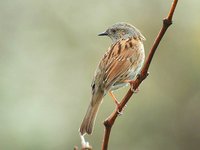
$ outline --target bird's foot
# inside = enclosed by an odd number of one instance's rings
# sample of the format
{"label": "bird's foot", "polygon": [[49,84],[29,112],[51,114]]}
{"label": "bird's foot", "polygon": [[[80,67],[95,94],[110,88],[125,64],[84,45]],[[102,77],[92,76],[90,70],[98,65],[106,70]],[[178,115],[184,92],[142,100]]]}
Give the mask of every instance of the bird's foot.
{"label": "bird's foot", "polygon": [[126,104],[122,109],[121,112],[118,105],[117,108],[117,112],[120,117],[122,115],[124,111],[127,106]]}
{"label": "bird's foot", "polygon": [[123,82],[131,84],[130,85],[131,91],[134,93],[138,93],[139,92],[139,88],[134,89],[135,85],[135,80],[126,80]]}

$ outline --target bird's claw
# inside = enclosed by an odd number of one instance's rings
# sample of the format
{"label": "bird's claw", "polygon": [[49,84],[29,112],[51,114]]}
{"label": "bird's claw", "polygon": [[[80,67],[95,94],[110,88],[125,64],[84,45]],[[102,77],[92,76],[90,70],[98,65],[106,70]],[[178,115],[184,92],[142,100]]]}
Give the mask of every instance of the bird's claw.
{"label": "bird's claw", "polygon": [[138,93],[139,92],[139,88],[134,89],[135,83],[134,79],[133,81],[129,81],[131,91],[134,93]]}
{"label": "bird's claw", "polygon": [[139,88],[133,89],[132,87],[131,90],[133,93],[138,93],[139,92]]}
{"label": "bird's claw", "polygon": [[117,112],[120,117],[122,115],[124,111],[127,106],[126,104],[122,109],[123,110],[119,111],[119,107],[117,107]]}
{"label": "bird's claw", "polygon": [[117,112],[120,117],[123,113],[123,111],[119,111],[119,110],[118,108]]}
{"label": "bird's claw", "polygon": [[138,73],[137,76],[138,79],[142,78],[141,77],[141,73]]}

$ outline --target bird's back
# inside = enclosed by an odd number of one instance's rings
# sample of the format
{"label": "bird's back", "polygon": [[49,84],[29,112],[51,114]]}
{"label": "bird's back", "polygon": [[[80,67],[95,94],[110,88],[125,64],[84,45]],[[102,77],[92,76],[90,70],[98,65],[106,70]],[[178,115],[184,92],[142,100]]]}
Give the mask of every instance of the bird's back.
{"label": "bird's back", "polygon": [[95,74],[94,80],[99,80],[100,78],[100,87],[107,90],[113,90],[117,89],[126,85],[128,83],[124,83],[125,80],[133,80],[135,77],[140,71],[144,61],[144,55],[145,57],[143,44],[139,39],[133,38],[129,38],[127,39],[121,39],[110,47],[101,60]]}

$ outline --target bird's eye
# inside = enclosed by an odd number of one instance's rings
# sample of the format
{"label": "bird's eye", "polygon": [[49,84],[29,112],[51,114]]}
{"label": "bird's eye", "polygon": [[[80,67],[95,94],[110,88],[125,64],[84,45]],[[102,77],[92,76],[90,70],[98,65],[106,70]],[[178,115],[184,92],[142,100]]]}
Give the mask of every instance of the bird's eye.
{"label": "bird's eye", "polygon": [[112,33],[116,33],[116,30],[114,29],[111,30]]}

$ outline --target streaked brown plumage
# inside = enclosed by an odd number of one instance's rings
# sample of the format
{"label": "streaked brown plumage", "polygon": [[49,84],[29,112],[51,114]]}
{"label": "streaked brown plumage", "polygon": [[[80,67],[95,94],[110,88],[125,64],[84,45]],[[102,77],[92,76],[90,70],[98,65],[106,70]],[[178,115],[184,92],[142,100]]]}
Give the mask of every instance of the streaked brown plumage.
{"label": "streaked brown plumage", "polygon": [[100,105],[104,96],[109,92],[117,89],[127,85],[128,83],[124,81],[134,80],[138,73],[139,74],[143,64],[145,56],[143,44],[143,40],[145,40],[144,36],[140,32],[140,31],[133,26],[127,23],[117,23],[112,26],[106,30],[106,32],[99,34],[100,36],[105,35],[109,36],[112,39],[113,43],[108,50],[104,55],[99,64],[96,70],[92,83],[92,98],[85,116],[81,125],[80,130],[81,135],[84,135],[85,133],[90,134],[92,133],[94,122]]}

